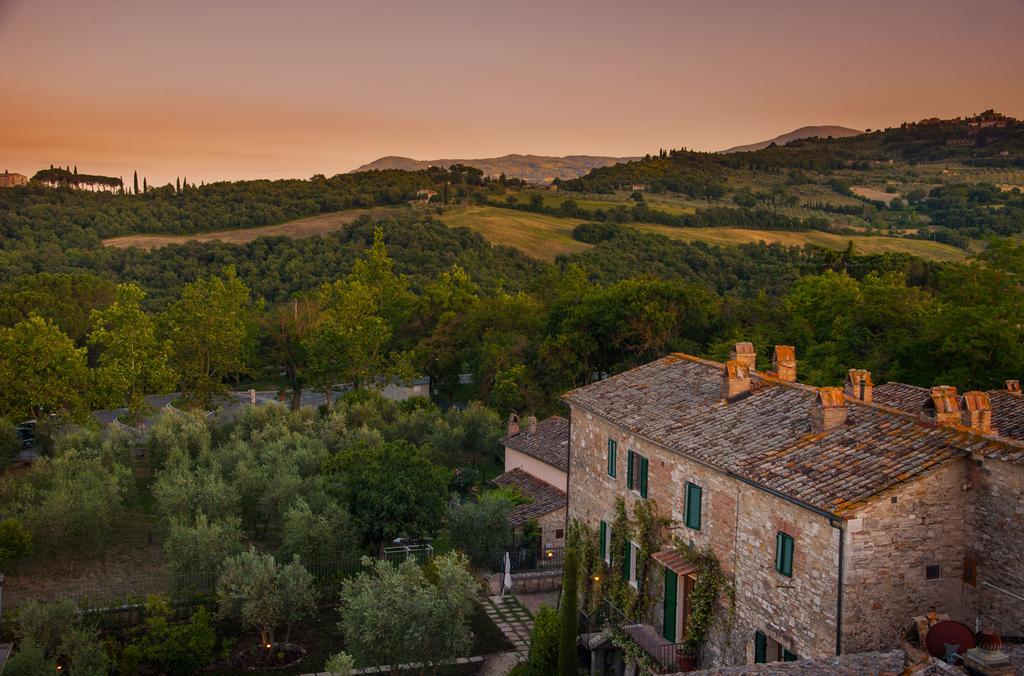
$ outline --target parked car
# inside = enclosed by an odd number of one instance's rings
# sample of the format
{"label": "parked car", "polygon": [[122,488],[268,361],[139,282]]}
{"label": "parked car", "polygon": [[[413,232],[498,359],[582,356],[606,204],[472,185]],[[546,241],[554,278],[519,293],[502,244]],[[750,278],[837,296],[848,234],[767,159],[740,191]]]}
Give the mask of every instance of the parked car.
{"label": "parked car", "polygon": [[30,420],[19,423],[14,427],[22,448],[31,448],[35,442],[35,433],[37,424],[37,420]]}

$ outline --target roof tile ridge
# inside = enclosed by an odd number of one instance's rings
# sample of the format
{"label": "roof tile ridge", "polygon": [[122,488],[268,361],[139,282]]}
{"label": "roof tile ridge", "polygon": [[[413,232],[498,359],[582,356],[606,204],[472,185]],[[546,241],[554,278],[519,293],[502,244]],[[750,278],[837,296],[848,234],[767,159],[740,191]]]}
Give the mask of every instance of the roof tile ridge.
{"label": "roof tile ridge", "polygon": [[881,411],[893,415],[904,418],[916,423],[925,428],[940,431],[944,430],[967,435],[977,440],[1015,449],[1024,450],[1024,441],[1014,439],[996,434],[984,434],[970,427],[959,423],[940,425],[920,414],[874,402],[866,402],[856,397],[843,395],[847,403]]}

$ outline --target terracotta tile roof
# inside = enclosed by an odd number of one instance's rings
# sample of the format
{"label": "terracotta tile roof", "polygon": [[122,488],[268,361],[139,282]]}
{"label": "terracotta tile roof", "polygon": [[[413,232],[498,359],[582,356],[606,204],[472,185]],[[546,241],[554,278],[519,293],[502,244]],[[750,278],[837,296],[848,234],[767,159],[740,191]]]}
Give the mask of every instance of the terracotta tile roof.
{"label": "terracotta tile roof", "polygon": [[[986,391],[992,411],[992,427],[999,436],[1024,442],[1024,396],[1012,393],[1005,389],[996,389]],[[895,382],[891,382],[874,388],[873,395],[874,402],[913,413],[920,412],[930,397],[930,389]]]}
{"label": "terracotta tile roof", "polygon": [[664,567],[670,569],[678,575],[687,575],[697,571],[697,567],[687,561],[677,550],[666,548],[652,555],[652,559]]}
{"label": "terracotta tile roof", "polygon": [[568,462],[569,420],[560,416],[552,416],[537,423],[536,432],[532,435],[527,432],[524,424],[518,434],[507,436],[501,439],[501,443],[507,447],[535,458],[562,471],[567,472]]}
{"label": "terracotta tile roof", "polygon": [[523,496],[530,499],[529,503],[516,506],[510,516],[510,523],[514,526],[522,525],[531,519],[536,518],[565,507],[566,503],[566,493],[520,469],[516,468],[494,478],[491,483],[498,486],[515,486]]}
{"label": "terracotta tile roof", "polygon": [[[679,353],[565,394],[565,400],[667,448],[824,511],[839,514],[897,484],[920,475],[945,462],[976,452],[1009,460],[1024,460],[1024,445],[1012,445],[955,427],[936,427],[920,416],[847,398],[848,413],[845,424],[819,435],[811,432],[811,406],[819,392],[818,388],[787,382],[756,371],[752,395],[726,404],[720,397],[724,365]],[[929,398],[929,391],[922,388],[921,400]]]}
{"label": "terracotta tile roof", "polygon": [[721,667],[705,671],[689,672],[689,676],[789,676],[796,675],[819,676],[823,675],[840,676],[881,676],[905,673],[906,655],[901,649],[888,652],[846,654],[809,660],[804,659],[792,662],[776,662],[743,666]]}
{"label": "terracotta tile roof", "polygon": [[999,435],[1010,438],[1024,441],[1024,396],[1017,394],[1013,394],[1006,390],[991,390],[987,391],[992,408],[992,425]]}
{"label": "terracotta tile roof", "polygon": [[883,405],[914,413],[920,413],[930,397],[930,389],[896,382],[890,382],[873,387],[873,402]]}

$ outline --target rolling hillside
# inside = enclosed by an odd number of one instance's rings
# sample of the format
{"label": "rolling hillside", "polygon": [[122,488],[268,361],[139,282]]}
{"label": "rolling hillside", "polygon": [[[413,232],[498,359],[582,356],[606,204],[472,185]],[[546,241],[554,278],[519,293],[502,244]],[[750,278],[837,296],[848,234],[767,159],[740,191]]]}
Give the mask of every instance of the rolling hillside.
{"label": "rolling hillside", "polygon": [[594,168],[607,166],[637,158],[623,158],[582,155],[559,157],[533,155],[511,154],[496,158],[418,160],[397,156],[389,156],[380,158],[355,170],[359,171],[393,169],[413,171],[425,169],[432,166],[445,167],[455,164],[460,164],[480,169],[486,175],[497,177],[503,173],[509,177],[519,178],[532,183],[548,183],[556,178],[571,179],[584,175]]}
{"label": "rolling hillside", "polygon": [[723,153],[743,152],[760,150],[769,146],[773,143],[780,146],[795,140],[814,137],[823,138],[839,138],[858,135],[864,131],[846,127],[831,125],[824,126],[808,126],[802,127],[788,133],[782,134],[771,139],[751,144],[737,146],[718,152]]}

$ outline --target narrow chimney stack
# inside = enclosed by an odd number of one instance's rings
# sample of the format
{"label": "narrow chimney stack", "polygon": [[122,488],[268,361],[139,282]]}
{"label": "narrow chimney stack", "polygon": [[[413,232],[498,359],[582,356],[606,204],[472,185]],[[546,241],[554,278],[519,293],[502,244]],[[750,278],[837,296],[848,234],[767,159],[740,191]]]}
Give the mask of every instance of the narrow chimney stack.
{"label": "narrow chimney stack", "polygon": [[1013,394],[1020,396],[1021,394],[1021,385],[1019,380],[1014,379],[1006,381],[1006,387],[1007,391]]}
{"label": "narrow chimney stack", "polygon": [[536,434],[537,430],[537,418],[534,416],[529,416],[527,419],[527,432],[530,436]]}
{"label": "narrow chimney stack", "polygon": [[924,415],[938,425],[952,425],[961,423],[961,413],[956,388],[951,386],[936,386],[931,388],[930,395],[924,406]]}
{"label": "narrow chimney stack", "polygon": [[824,387],[819,389],[811,408],[811,426],[813,434],[821,434],[833,430],[845,424],[847,417],[847,409],[845,397],[843,390],[837,387]]}
{"label": "narrow chimney stack", "polygon": [[785,381],[795,382],[797,379],[797,363],[794,346],[776,345],[773,352],[773,369],[778,379]]}
{"label": "narrow chimney stack", "polygon": [[749,342],[740,342],[735,344],[734,348],[730,351],[730,359],[738,362],[742,364],[750,371],[756,371],[756,353],[753,344]]}
{"label": "narrow chimney stack", "polygon": [[873,395],[873,384],[870,371],[860,369],[849,369],[847,379],[845,385],[845,394],[850,397],[860,400],[866,403],[871,403]]}
{"label": "narrow chimney stack", "polygon": [[752,381],[749,368],[745,364],[738,360],[731,360],[726,362],[723,374],[721,395],[724,400],[731,402],[748,395],[751,391],[752,387]]}
{"label": "narrow chimney stack", "polygon": [[511,437],[517,435],[520,431],[519,420],[518,416],[513,412],[509,417],[507,423],[507,436]]}
{"label": "narrow chimney stack", "polygon": [[963,394],[961,400],[961,406],[962,424],[970,427],[977,432],[985,434],[992,433],[992,409],[988,395],[981,391],[971,391]]}

